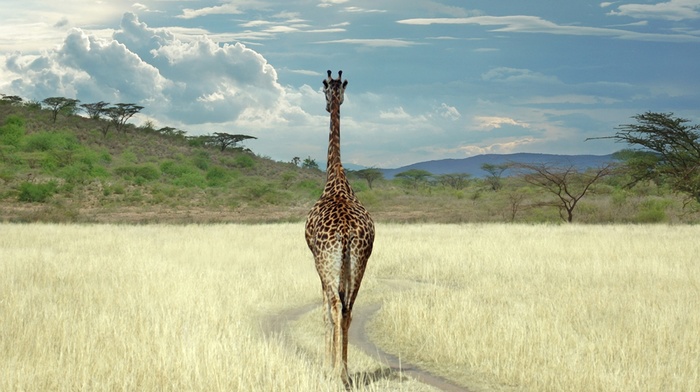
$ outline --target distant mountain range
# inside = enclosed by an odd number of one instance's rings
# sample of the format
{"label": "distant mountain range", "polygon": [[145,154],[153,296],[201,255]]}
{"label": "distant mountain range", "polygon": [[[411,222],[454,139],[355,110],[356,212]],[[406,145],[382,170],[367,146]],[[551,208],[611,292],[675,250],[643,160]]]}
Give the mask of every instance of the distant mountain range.
{"label": "distant mountain range", "polygon": [[[425,170],[435,175],[447,174],[466,173],[476,178],[485,178],[489,174],[481,168],[484,163],[499,165],[509,163],[548,164],[567,167],[572,166],[581,171],[591,168],[599,167],[608,163],[615,161],[612,154],[606,155],[568,155],[521,153],[513,154],[486,154],[460,159],[445,159],[421,162],[393,169],[379,169],[386,179],[392,179],[396,174],[413,169]],[[508,176],[508,170],[502,174]]]}

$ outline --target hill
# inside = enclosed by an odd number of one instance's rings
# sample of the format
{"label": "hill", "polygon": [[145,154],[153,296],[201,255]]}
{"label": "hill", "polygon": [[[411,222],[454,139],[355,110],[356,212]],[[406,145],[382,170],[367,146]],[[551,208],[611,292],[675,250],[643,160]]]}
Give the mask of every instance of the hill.
{"label": "hill", "polygon": [[106,120],[87,118],[75,115],[59,114],[54,123],[51,113],[37,105],[21,105],[2,103],[0,107],[0,221],[159,222],[253,222],[301,220],[321,193],[325,175],[318,169],[308,169],[258,156],[243,147],[221,149],[198,138],[187,138],[183,132],[173,132],[172,128],[155,129],[148,123],[141,126],[127,124],[122,133],[114,130],[104,133]]}
{"label": "hill", "polygon": [[[259,156],[242,146],[222,150],[204,139],[186,136],[184,132],[168,128],[155,129],[148,122],[140,126],[127,123],[122,132],[105,131],[106,121],[87,118],[68,113],[60,113],[54,122],[51,112],[36,104],[14,104],[0,101],[0,222],[15,222],[202,223],[225,222],[249,223],[302,221],[322,191],[326,175],[318,169],[309,169]],[[370,179],[349,170],[348,175],[355,193],[378,222],[559,222],[561,205],[551,192],[524,182],[521,176],[502,177],[497,188],[480,167],[485,163],[497,165],[510,162],[545,163],[561,166],[574,166],[580,170],[608,162],[612,156],[575,156],[536,154],[492,155],[460,159],[449,159],[418,163],[400,168],[383,170],[387,178]],[[629,189],[624,174],[611,176],[595,184],[576,209],[574,221],[594,223],[635,222],[697,222],[700,208],[650,181]],[[393,178],[396,173],[418,168],[435,174],[468,173],[473,177],[454,180],[435,178]]]}
{"label": "hill", "polygon": [[[469,174],[474,178],[481,178],[486,177],[488,173],[482,169],[482,165],[487,164],[500,165],[510,163],[541,164],[548,164],[566,167],[572,166],[581,172],[587,169],[602,166],[614,160],[613,155],[566,155],[523,153],[513,154],[487,154],[461,159],[445,159],[420,162],[394,169],[380,169],[386,179],[392,179],[396,174],[413,169],[424,170],[436,175],[464,173]],[[508,176],[509,172],[505,171],[503,176]]]}

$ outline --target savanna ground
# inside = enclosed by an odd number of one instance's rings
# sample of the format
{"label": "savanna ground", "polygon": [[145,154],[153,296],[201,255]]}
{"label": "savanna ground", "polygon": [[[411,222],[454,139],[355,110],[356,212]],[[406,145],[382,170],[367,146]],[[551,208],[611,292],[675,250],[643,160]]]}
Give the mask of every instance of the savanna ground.
{"label": "savanna ground", "polygon": [[[209,390],[216,391],[339,390],[341,385],[324,372],[320,284],[304,241],[302,223],[258,225],[112,225],[10,224],[0,224],[0,391],[157,391]],[[477,224],[449,225],[424,224],[406,225],[378,224],[376,245],[355,307],[382,306],[366,325],[368,334],[381,349],[474,391],[700,391],[700,241],[700,227],[680,225],[538,225]],[[348,364],[360,390],[430,390],[351,346]],[[312,309],[275,334],[265,332],[269,317],[305,307]]]}

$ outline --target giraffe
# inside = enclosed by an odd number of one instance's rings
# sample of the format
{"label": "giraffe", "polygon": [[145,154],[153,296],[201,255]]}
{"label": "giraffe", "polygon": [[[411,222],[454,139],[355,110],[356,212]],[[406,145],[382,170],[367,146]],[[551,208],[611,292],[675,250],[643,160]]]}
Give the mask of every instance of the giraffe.
{"label": "giraffe", "polygon": [[344,100],[344,92],[348,83],[342,80],[342,71],[338,71],[338,79],[333,79],[329,69],[327,78],[323,81],[326,104],[326,109],[330,114],[330,126],[327,165],[327,179],[322,195],[309,212],[305,228],[306,242],[314,257],[315,265],[321,281],[324,311],[326,354],[326,362],[347,386],[350,382],[347,370],[347,357],[348,331],[351,321],[352,308],[360,287],[367,261],[372,252],[374,236],[374,225],[372,219],[355,195],[345,175],[340,158],[340,107]]}

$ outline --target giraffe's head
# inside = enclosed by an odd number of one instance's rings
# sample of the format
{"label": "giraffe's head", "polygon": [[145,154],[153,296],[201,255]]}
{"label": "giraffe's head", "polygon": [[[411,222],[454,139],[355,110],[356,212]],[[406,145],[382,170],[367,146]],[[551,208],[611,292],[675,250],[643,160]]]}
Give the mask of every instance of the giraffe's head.
{"label": "giraffe's head", "polygon": [[323,82],[324,87],[324,91],[326,99],[326,109],[329,113],[331,110],[331,102],[336,101],[339,107],[343,103],[344,99],[344,92],[348,82],[348,80],[342,81],[342,71],[338,71],[338,78],[333,80],[331,76],[332,72],[329,70],[327,71],[328,77]]}

